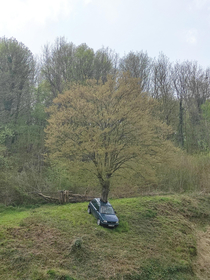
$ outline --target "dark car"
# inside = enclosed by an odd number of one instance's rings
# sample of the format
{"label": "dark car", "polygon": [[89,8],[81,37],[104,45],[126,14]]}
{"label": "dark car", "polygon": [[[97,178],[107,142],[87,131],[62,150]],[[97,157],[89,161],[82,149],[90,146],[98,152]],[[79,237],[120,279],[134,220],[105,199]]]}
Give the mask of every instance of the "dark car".
{"label": "dark car", "polygon": [[109,202],[105,203],[100,200],[100,198],[95,198],[89,203],[88,208],[88,213],[91,214],[91,213],[96,217],[98,226],[99,225],[102,225],[110,227],[114,227],[118,226],[119,222],[119,220],[112,206]]}

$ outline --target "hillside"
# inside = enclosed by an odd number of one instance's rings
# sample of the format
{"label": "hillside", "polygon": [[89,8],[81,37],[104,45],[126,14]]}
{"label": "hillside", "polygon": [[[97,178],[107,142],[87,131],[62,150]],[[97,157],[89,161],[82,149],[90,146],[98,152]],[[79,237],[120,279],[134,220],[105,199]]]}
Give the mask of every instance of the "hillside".
{"label": "hillside", "polygon": [[0,279],[14,280],[18,279],[37,280],[54,279],[73,280],[94,279],[130,280],[171,279],[176,280],[210,279],[208,264],[209,257],[208,253],[210,233],[210,196],[202,196],[172,195],[170,196],[156,196],[118,199],[111,201],[120,219],[120,226],[115,229],[109,229],[97,226],[95,218],[87,213],[87,203],[59,205],[44,205],[30,208],[10,207],[0,206]]}

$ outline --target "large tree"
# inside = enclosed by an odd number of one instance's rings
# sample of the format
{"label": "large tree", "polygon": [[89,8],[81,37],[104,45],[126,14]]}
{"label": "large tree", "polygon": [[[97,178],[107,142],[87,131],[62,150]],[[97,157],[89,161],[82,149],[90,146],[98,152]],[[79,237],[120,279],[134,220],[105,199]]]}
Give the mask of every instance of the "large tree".
{"label": "large tree", "polygon": [[172,73],[172,66],[167,57],[162,53],[161,52],[158,58],[159,59],[154,59],[153,62],[151,70],[151,75],[150,88],[151,96],[157,100],[158,100],[161,119],[169,125],[173,125],[174,128],[174,123],[176,123],[177,111],[177,102],[175,98],[172,85],[172,81],[171,77]]}
{"label": "large tree", "polygon": [[[50,114],[49,123],[46,129],[46,145],[49,152],[49,156],[51,160],[67,160],[72,168],[77,163],[78,168],[86,168],[94,174],[98,179],[102,188],[101,199],[106,202],[110,188],[110,180],[114,174],[123,169],[128,172],[131,169],[145,164],[149,165],[152,170],[157,165],[170,159],[169,153],[174,149],[172,144],[166,140],[169,131],[166,125],[161,123],[153,117],[153,100],[140,90],[138,78],[131,78],[127,73],[121,76],[115,77],[109,77],[106,83],[98,83],[94,80],[88,81],[86,85],[81,85],[75,84],[70,90],[59,96],[54,100],[54,105],[47,110]],[[140,169],[136,171],[141,173]]]}
{"label": "large tree", "polygon": [[139,52],[135,52],[135,53],[131,51],[125,56],[121,59],[120,60],[119,66],[119,70],[125,72],[129,72],[132,77],[136,78],[140,78],[140,85],[142,90],[147,91],[149,90],[150,84],[151,64],[151,60],[148,55],[149,54],[142,52],[144,51]]}
{"label": "large tree", "polygon": [[76,46],[72,43],[68,43],[63,36],[56,39],[53,45],[48,44],[44,46],[43,52],[42,63],[42,67],[41,71],[44,79],[49,83],[49,87],[52,93],[54,99],[58,93],[62,93],[67,84],[74,80],[75,73],[75,52]]}
{"label": "large tree", "polygon": [[8,121],[12,121],[16,124],[20,115],[26,114],[30,111],[31,100],[32,88],[34,84],[34,75],[35,63],[32,54],[28,48],[13,38],[8,39],[4,37],[0,39],[0,113],[1,123],[8,123]]}
{"label": "large tree", "polygon": [[112,74],[116,73],[117,68],[118,64],[118,55],[110,49],[108,48],[102,48],[95,53],[94,64],[94,75],[93,77],[98,81],[101,79],[104,84],[107,80],[107,76],[110,74]]}
{"label": "large tree", "polygon": [[95,53],[93,49],[87,46],[87,44],[83,44],[76,46],[72,43],[67,42],[64,37],[61,37],[56,39],[54,44],[48,44],[44,46],[42,60],[42,64],[41,73],[43,78],[46,82],[51,92],[51,100],[56,97],[60,94],[69,89],[69,87],[73,81],[79,82],[83,82],[88,79],[92,79],[94,78],[98,80],[102,79],[105,83],[107,75],[115,73],[117,65],[118,59],[118,55],[114,52],[107,48],[103,48],[99,50]]}

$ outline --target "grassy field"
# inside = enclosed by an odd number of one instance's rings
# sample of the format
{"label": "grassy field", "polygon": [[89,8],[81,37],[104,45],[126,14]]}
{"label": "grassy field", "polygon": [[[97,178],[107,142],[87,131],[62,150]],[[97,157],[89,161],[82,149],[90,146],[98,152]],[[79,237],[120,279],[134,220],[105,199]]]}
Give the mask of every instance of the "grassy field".
{"label": "grassy field", "polygon": [[198,243],[198,232],[200,237],[207,232],[210,221],[210,197],[179,195],[171,196],[157,196],[117,199],[119,200],[110,200],[115,209],[120,220],[120,226],[114,230],[97,226],[96,219],[87,213],[87,203],[59,205],[45,205],[28,208],[0,206],[0,279],[9,280],[21,279],[30,280],[60,279],[64,280],[103,279],[143,280],[162,279],[172,280],[199,279],[198,277],[208,275],[205,266],[205,261],[200,259],[200,249],[203,243]]}

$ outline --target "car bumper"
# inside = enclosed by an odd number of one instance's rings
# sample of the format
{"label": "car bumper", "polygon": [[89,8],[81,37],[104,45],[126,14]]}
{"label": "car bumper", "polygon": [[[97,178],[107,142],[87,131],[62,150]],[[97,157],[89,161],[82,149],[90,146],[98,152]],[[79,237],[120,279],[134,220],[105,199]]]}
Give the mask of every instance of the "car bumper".
{"label": "car bumper", "polygon": [[117,227],[119,223],[113,223],[105,222],[101,221],[101,225],[102,225],[109,227],[113,227],[111,228],[116,227]]}

